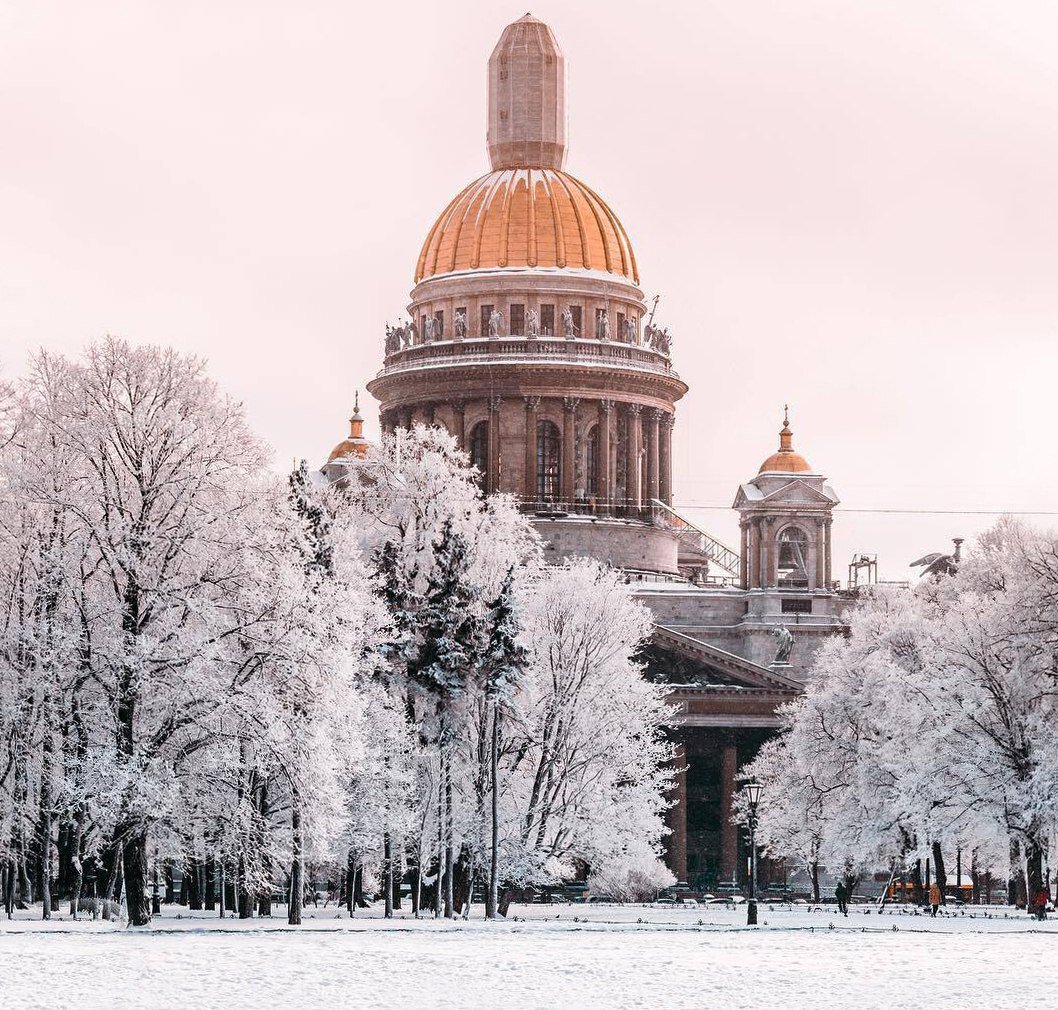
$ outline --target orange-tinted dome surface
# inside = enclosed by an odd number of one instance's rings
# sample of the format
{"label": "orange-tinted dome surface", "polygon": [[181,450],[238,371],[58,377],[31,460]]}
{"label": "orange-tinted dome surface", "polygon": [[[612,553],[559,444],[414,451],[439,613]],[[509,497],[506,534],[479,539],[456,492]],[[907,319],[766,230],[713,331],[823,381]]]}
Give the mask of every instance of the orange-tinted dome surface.
{"label": "orange-tinted dome surface", "polygon": [[793,449],[792,442],[792,431],[789,426],[788,411],[784,417],[784,425],[780,432],[780,447],[778,451],[767,458],[761,466],[758,473],[811,473],[812,469],[807,460]]}
{"label": "orange-tinted dome surface", "polygon": [[639,284],[637,266],[628,236],[615,214],[595,192],[568,173],[550,168],[518,168],[493,171],[470,184],[451,202],[432,227],[420,254],[415,275],[415,282],[437,275],[468,270],[514,267],[570,268],[609,272]]}
{"label": "orange-tinted dome surface", "polygon": [[350,419],[350,434],[332,450],[328,458],[328,463],[343,459],[354,457],[363,458],[368,450],[369,444],[363,433],[363,419],[359,411],[358,396],[357,390],[353,415]]}

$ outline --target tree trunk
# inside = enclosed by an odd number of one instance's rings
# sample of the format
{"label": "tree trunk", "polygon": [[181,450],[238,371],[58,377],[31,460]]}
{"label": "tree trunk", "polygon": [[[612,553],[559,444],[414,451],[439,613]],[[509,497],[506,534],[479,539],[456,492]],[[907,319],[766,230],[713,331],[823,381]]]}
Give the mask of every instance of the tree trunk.
{"label": "tree trunk", "polygon": [[148,867],[146,830],[141,826],[133,829],[125,835],[126,839],[122,847],[122,862],[129,926],[147,926],[151,920],[150,904],[147,897]]}
{"label": "tree trunk", "polygon": [[402,885],[404,873],[403,869],[404,861],[404,844],[402,839],[400,844],[393,845],[391,884],[392,905],[394,910],[402,910]]}
{"label": "tree trunk", "polygon": [[505,886],[500,888],[498,907],[498,914],[502,917],[506,917],[507,913],[515,895],[514,887]]}
{"label": "tree trunk", "polygon": [[1043,847],[1035,842],[1026,842],[1025,847],[1025,869],[1027,878],[1026,882],[1027,888],[1026,894],[1027,900],[1026,907],[1031,908],[1036,894],[1045,887],[1043,868]]}
{"label": "tree trunk", "polygon": [[214,911],[216,906],[216,875],[215,871],[216,867],[215,858],[207,852],[204,868],[204,906],[205,910]]}
{"label": "tree trunk", "polygon": [[440,761],[440,770],[438,786],[438,826],[437,873],[434,917],[438,918],[442,915],[444,888],[444,841],[445,837],[444,770],[444,756],[442,750]]}
{"label": "tree trunk", "polygon": [[445,854],[445,900],[444,913],[446,918],[455,919],[454,890],[454,849],[452,803],[452,787],[450,769],[446,760],[445,787]]}
{"label": "tree trunk", "polygon": [[1027,907],[1026,883],[1020,841],[1012,837],[1010,844],[1008,891],[1008,903],[1018,908],[1023,908]]}
{"label": "tree trunk", "polygon": [[247,919],[252,917],[253,901],[248,885],[247,871],[245,855],[240,852],[237,862],[237,893],[238,915],[239,919]]}
{"label": "tree trunk", "polygon": [[222,858],[217,857],[217,870],[216,874],[218,890],[219,917],[223,919],[225,915],[226,907],[226,871],[225,864]]}
{"label": "tree trunk", "polygon": [[288,925],[300,925],[302,921],[303,889],[303,841],[301,819],[300,800],[296,789],[291,792],[292,861],[290,876],[290,889],[288,905]]}
{"label": "tree trunk", "polygon": [[392,855],[392,844],[390,835],[388,831],[383,836],[383,867],[384,917],[388,919],[393,917],[393,878]]}
{"label": "tree trunk", "polygon": [[348,911],[351,917],[355,914],[355,891],[356,861],[354,851],[350,848],[347,854],[346,883],[347,893],[347,905]]}
{"label": "tree trunk", "polygon": [[497,699],[493,699],[492,726],[490,749],[491,793],[491,830],[489,882],[486,898],[486,919],[495,919],[497,915],[499,880],[499,817],[498,808],[499,786],[498,782],[499,728],[499,711]]}
{"label": "tree trunk", "polygon": [[187,859],[185,870],[185,878],[187,882],[186,892],[188,897],[188,906],[190,910],[203,910],[202,881],[202,862],[195,857]]}
{"label": "tree trunk", "polygon": [[914,904],[919,905],[923,904],[922,863],[920,859],[916,860],[912,874],[912,900]]}
{"label": "tree trunk", "polygon": [[814,861],[809,864],[809,869],[813,892],[813,900],[817,905],[820,901],[819,865],[818,861]]}
{"label": "tree trunk", "polygon": [[76,919],[84,883],[84,868],[82,851],[84,838],[84,826],[85,812],[80,805],[74,816],[74,827],[69,852],[71,864],[70,874],[71,886],[71,916]]}
{"label": "tree trunk", "polygon": [[946,891],[947,881],[945,865],[939,840],[932,843],[932,851],[935,879],[937,885],[940,891],[942,904],[946,904]]}

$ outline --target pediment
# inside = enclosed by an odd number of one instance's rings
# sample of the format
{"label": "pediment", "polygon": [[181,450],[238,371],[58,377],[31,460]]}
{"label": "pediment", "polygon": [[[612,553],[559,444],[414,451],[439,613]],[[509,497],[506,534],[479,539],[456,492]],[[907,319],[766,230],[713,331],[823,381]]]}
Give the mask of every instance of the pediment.
{"label": "pediment", "polygon": [[[683,683],[692,686],[754,690],[792,697],[801,692],[801,685],[796,681],[720,648],[701,641],[674,628],[657,625],[650,643],[656,654],[655,660],[667,666],[666,682]],[[648,670],[652,658],[648,656]]]}
{"label": "pediment", "polygon": [[781,503],[819,505],[827,507],[831,507],[837,503],[837,498],[827,485],[813,485],[799,479],[795,479],[768,493],[756,500],[756,504],[766,504]]}

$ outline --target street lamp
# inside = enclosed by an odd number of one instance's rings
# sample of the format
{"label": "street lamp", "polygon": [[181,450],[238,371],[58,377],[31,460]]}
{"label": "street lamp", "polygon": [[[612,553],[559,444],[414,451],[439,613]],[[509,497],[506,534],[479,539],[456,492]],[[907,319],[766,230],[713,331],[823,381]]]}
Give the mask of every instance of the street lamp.
{"label": "street lamp", "polygon": [[757,875],[757,861],[756,856],[755,833],[757,817],[757,810],[762,790],[762,786],[759,782],[753,781],[746,784],[745,791],[749,809],[750,847],[750,879],[749,898],[747,910],[747,925],[757,925],[756,881]]}

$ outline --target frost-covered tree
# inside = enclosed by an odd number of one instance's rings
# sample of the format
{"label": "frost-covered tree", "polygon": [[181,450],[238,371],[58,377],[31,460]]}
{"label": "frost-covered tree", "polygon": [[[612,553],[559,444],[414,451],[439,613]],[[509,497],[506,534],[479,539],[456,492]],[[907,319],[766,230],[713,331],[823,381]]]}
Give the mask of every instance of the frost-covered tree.
{"label": "frost-covered tree", "polygon": [[1058,754],[1052,729],[1058,710],[1054,601],[1058,595],[1058,551],[1053,540],[1004,521],[986,535],[955,572],[922,582],[914,592],[875,590],[853,613],[848,639],[829,643],[819,653],[803,697],[785,710],[782,740],[765,748],[749,772],[765,781],[759,835],[772,853],[806,859],[813,851],[829,868],[856,871],[891,864],[921,882],[921,861],[931,857],[940,883],[945,879],[944,846],[967,845],[986,854],[1008,846],[1013,870],[1032,894],[1041,885],[1043,852],[1056,824]]}

